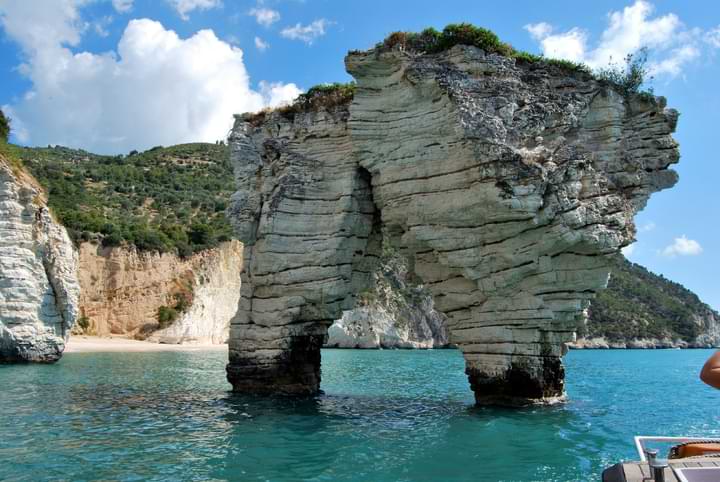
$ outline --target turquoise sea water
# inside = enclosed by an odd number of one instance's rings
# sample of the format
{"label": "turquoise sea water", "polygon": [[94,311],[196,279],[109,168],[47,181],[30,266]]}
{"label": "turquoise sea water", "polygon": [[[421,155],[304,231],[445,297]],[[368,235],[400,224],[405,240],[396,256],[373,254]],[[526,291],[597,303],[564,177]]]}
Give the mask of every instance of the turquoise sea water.
{"label": "turquoise sea water", "polygon": [[231,480],[264,481],[306,480],[409,481],[574,481],[599,480],[601,469],[623,458],[634,458],[633,434],[720,435],[720,392],[704,387],[696,375],[711,350],[577,351],[566,356],[569,402],[561,406],[523,410],[475,409],[458,351],[385,351],[323,350],[323,382],[324,396],[302,401],[258,399],[230,394],[224,372],[225,352],[182,352],[109,354],[68,354],[56,365],[0,366],[0,480]]}

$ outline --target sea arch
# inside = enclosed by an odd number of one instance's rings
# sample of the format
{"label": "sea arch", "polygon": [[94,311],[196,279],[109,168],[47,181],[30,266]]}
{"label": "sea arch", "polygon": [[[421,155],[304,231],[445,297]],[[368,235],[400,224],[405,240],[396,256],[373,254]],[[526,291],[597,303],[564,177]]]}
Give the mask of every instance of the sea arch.
{"label": "sea arch", "polygon": [[355,296],[369,287],[384,240],[407,257],[412,272],[430,289],[438,309],[447,315],[451,341],[461,349],[477,404],[518,405],[554,401],[564,394],[564,373],[561,358],[594,294],[607,284],[610,257],[633,240],[633,215],[644,206],[651,193],[674,185],[678,176],[667,168],[680,158],[672,136],[678,113],[665,107],[663,99],[621,94],[584,73],[571,73],[551,65],[529,65],[472,47],[457,46],[441,54],[418,56],[395,50],[349,53],[345,66],[358,83],[352,100],[321,92],[310,101],[268,113],[238,116],[229,141],[238,185],[229,215],[244,246],[241,301],[231,325],[228,378],[237,392],[306,395],[320,391],[320,351],[331,323],[354,304]]}

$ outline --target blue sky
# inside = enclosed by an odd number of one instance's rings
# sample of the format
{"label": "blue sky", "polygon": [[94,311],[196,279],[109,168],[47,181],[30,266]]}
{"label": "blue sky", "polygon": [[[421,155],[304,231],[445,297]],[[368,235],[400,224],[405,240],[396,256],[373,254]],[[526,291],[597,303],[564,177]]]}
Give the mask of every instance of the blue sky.
{"label": "blue sky", "polygon": [[489,28],[518,49],[602,65],[641,46],[649,46],[655,93],[666,96],[681,115],[676,138],[681,144],[680,181],[674,189],[653,195],[647,208],[637,217],[638,241],[628,252],[629,258],[688,287],[716,309],[720,309],[720,285],[715,278],[720,265],[717,186],[720,182],[720,164],[716,158],[716,113],[720,111],[720,1],[535,1],[489,2],[474,0],[383,0],[0,0],[0,104],[14,118],[15,142],[33,145],[64,144],[110,154],[193,140],[211,141],[225,137],[233,112],[253,110],[292,99],[299,92],[317,83],[350,80],[342,65],[346,50],[368,48],[394,30],[417,30],[465,21]]}

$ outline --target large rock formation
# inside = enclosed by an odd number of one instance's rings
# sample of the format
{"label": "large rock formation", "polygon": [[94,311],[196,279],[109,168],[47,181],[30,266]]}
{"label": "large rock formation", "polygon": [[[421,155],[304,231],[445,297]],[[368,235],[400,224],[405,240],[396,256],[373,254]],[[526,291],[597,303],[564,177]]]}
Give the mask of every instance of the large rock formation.
{"label": "large rock formation", "polygon": [[78,312],[79,287],[76,274],[78,261],[77,255],[65,229],[54,221],[47,208],[44,192],[34,179],[19,166],[11,163],[6,157],[0,155],[0,362],[32,361],[43,362],[54,362],[60,358]]}
{"label": "large rock formation", "polygon": [[229,213],[245,246],[240,308],[231,325],[229,380],[237,392],[311,394],[320,388],[320,349],[332,322],[353,305],[355,295],[368,288],[383,236],[409,260],[411,270],[433,292],[437,308],[447,315],[452,341],[464,352],[467,372],[477,403],[519,404],[551,401],[564,394],[563,351],[594,294],[608,283],[609,257],[633,240],[633,215],[644,206],[651,193],[674,185],[678,176],[667,167],[680,157],[672,136],[678,113],[665,108],[664,100],[622,95],[586,74],[570,72],[543,62],[527,63],[467,46],[457,46],[436,55],[416,55],[398,50],[354,52],[346,57],[347,70],[357,80],[357,91],[351,104],[238,117],[230,139],[238,187]]}
{"label": "large rock formation", "polygon": [[[85,325],[82,332],[100,336],[117,335],[144,338],[165,343],[226,343],[230,320],[236,311],[240,292],[239,272],[242,266],[242,245],[235,240],[184,259],[172,253],[158,253],[140,252],[130,247],[105,248],[94,243],[83,243],[80,247],[80,266],[79,275],[81,288],[80,309]],[[162,307],[174,309],[178,319],[159,323],[157,314]],[[179,299],[185,301],[183,308],[175,310]]]}

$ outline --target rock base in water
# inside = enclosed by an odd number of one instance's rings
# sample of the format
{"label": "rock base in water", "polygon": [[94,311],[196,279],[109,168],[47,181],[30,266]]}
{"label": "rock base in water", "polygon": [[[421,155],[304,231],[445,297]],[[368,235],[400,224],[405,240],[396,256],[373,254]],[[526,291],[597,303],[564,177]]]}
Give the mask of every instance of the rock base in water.
{"label": "rock base in water", "polygon": [[290,347],[279,356],[263,359],[256,353],[244,360],[236,353],[230,352],[230,362],[227,367],[227,377],[235,392],[269,395],[284,395],[303,396],[317,394],[320,390],[320,364],[321,358],[320,351],[324,342],[324,337],[318,336],[301,336],[288,339]]}
{"label": "rock base in water", "polygon": [[466,370],[470,384],[475,396],[476,405],[523,406],[541,404],[553,404],[564,399],[564,368],[559,358],[548,357],[538,373],[535,360],[528,360],[532,362],[522,366],[522,360],[517,360],[510,369],[504,372],[502,376],[492,376],[487,374],[482,367],[478,368],[468,366]]}

